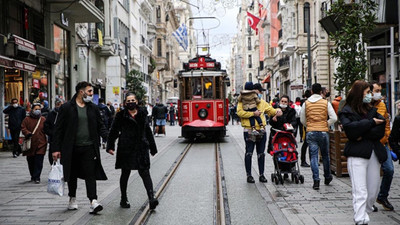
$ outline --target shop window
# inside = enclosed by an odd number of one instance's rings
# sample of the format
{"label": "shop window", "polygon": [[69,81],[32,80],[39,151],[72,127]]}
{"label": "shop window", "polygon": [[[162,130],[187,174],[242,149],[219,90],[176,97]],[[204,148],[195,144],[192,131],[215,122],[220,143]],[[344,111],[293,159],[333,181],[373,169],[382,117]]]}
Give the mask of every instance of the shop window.
{"label": "shop window", "polygon": [[70,75],[69,68],[70,63],[69,40],[69,36],[67,31],[56,25],[55,24],[53,28],[54,40],[54,51],[60,54],[60,60],[58,64],[56,64],[54,72],[55,72],[55,83],[56,97],[62,98],[62,99],[66,100],[70,97],[69,92],[69,79]]}
{"label": "shop window", "polygon": [[5,103],[7,104],[11,102],[11,99],[15,98],[19,100],[19,103],[22,105],[24,101],[23,96],[23,77],[20,70],[14,69],[5,69]]}
{"label": "shop window", "polygon": [[48,75],[47,71],[42,71],[38,70],[33,73],[28,73],[28,81],[27,83],[29,99],[28,99],[30,103],[39,103],[43,101],[48,101],[49,98],[48,93]]}
{"label": "shop window", "polygon": [[157,55],[158,57],[162,57],[162,42],[160,38],[158,38],[157,41]]}

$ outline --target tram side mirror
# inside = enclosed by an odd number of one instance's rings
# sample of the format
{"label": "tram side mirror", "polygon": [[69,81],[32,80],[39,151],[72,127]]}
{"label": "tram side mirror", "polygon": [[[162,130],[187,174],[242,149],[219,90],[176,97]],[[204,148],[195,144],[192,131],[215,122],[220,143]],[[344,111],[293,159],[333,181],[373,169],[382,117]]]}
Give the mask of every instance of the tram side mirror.
{"label": "tram side mirror", "polygon": [[229,77],[226,77],[225,80],[226,85],[229,87],[230,87],[230,81]]}
{"label": "tram side mirror", "polygon": [[173,82],[173,87],[176,88],[178,87],[178,84],[177,79],[174,79]]}

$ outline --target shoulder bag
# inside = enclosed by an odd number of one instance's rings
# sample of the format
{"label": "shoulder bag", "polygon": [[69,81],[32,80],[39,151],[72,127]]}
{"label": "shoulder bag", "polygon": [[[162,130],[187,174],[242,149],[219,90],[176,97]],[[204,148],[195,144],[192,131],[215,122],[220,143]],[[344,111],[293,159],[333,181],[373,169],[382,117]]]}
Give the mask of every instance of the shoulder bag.
{"label": "shoulder bag", "polygon": [[25,152],[30,150],[31,148],[31,139],[34,134],[36,131],[41,121],[41,117],[40,117],[32,133],[32,136],[28,138],[24,138],[22,145],[22,151]]}

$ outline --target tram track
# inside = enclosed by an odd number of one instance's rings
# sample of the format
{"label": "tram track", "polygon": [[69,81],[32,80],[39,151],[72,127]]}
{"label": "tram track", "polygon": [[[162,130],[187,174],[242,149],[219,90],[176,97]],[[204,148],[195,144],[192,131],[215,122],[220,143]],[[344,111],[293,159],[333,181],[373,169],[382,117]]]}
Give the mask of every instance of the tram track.
{"label": "tram track", "polygon": [[[214,225],[221,225],[226,224],[230,225],[230,218],[228,200],[222,161],[222,157],[220,151],[220,145],[216,142],[214,145],[215,174],[214,189],[214,216],[213,221]],[[196,143],[188,143],[171,166],[157,186],[156,189],[155,197],[159,199],[161,204],[163,204],[161,199],[159,198],[166,193],[166,187],[171,183],[176,172],[180,169],[184,169],[181,165],[184,160],[186,155],[195,144]],[[147,200],[136,214],[133,219],[129,224],[136,225],[147,224],[154,211],[150,210],[149,205]],[[205,152],[208,149],[204,149]]]}

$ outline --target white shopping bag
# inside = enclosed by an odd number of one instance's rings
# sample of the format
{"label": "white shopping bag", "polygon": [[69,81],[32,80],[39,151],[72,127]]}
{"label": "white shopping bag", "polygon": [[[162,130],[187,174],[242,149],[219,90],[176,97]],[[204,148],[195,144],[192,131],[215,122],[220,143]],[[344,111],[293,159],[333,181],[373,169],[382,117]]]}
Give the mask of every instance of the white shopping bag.
{"label": "white shopping bag", "polygon": [[63,174],[63,167],[60,163],[60,159],[56,160],[58,161],[54,161],[52,167],[51,165],[51,170],[49,174],[48,179],[47,192],[51,194],[62,196],[63,196],[64,192],[64,188],[65,184]]}

